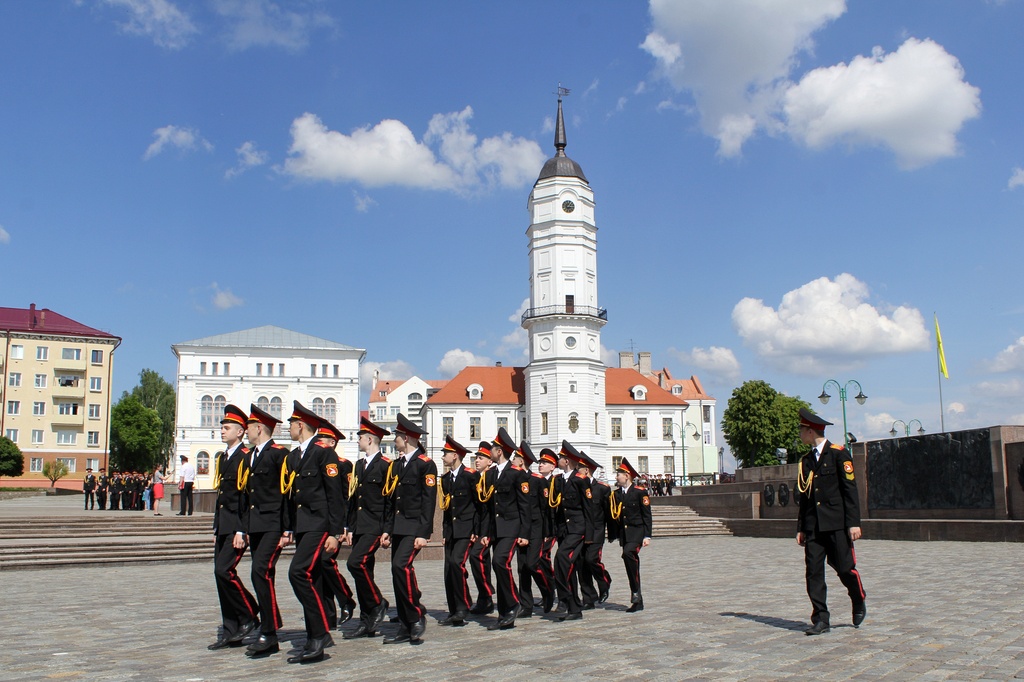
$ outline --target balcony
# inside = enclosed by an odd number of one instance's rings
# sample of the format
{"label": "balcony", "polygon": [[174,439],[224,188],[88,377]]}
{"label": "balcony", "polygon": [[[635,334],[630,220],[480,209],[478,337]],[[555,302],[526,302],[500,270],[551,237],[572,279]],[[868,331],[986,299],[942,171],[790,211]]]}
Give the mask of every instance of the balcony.
{"label": "balcony", "polygon": [[80,379],[72,381],[62,380],[57,379],[54,384],[51,393],[54,398],[84,398],[86,393],[84,379]]}
{"label": "balcony", "polygon": [[602,308],[574,305],[553,305],[528,309],[527,311],[523,313],[521,321],[524,323],[529,319],[552,316],[565,316],[588,317],[596,318],[607,322],[607,310]]}
{"label": "balcony", "polygon": [[58,357],[51,361],[55,370],[63,370],[79,372],[85,372],[87,368],[87,364],[86,360],[81,358],[75,359],[65,359],[62,357]]}
{"label": "balcony", "polygon": [[85,416],[84,410],[80,410],[75,414],[59,414],[59,412],[54,413],[50,419],[51,424],[63,426],[84,426]]}

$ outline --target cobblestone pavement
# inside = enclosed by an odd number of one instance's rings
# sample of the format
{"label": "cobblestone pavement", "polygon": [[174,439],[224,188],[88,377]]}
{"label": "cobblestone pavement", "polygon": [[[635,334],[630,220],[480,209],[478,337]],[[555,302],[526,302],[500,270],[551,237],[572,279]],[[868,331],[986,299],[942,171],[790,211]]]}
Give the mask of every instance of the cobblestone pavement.
{"label": "cobblestone pavement", "polygon": [[[418,561],[420,583],[430,614],[424,644],[382,646],[380,638],[337,642],[323,662],[304,666],[286,665],[287,649],[304,641],[301,612],[287,581],[287,567],[279,565],[278,592],[285,622],[282,653],[263,660],[246,660],[242,649],[206,650],[218,631],[219,613],[210,563],[2,572],[0,578],[4,637],[0,652],[0,680],[178,680],[301,679],[478,680],[579,678],[666,680],[1004,680],[1024,677],[1024,598],[1021,594],[1022,548],[1020,544],[859,541],[857,554],[868,597],[869,615],[860,630],[850,627],[849,601],[834,574],[829,573],[833,631],[817,638],[803,635],[810,609],[803,587],[802,551],[793,540],[717,537],[659,539],[642,553],[646,612],[624,614],[628,595],[621,561],[610,545],[605,558],[613,577],[612,596],[605,608],[585,612],[584,620],[565,624],[538,617],[521,621],[513,631],[487,632],[488,617],[459,628],[441,628],[435,623],[445,615],[441,561]],[[382,587],[391,583],[387,567],[377,566]],[[247,581],[248,559],[239,566]]]}

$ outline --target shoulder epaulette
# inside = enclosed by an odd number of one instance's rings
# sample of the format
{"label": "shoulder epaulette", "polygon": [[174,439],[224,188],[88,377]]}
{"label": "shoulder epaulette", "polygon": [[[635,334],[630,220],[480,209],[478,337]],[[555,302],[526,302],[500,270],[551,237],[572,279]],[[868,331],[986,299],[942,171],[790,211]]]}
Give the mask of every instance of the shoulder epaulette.
{"label": "shoulder epaulette", "polygon": [[272,447],[279,450],[288,451],[288,449],[282,445],[275,443],[274,443]]}
{"label": "shoulder epaulette", "polygon": [[606,487],[610,487],[607,483],[603,481],[597,480],[596,482],[600,485]]}
{"label": "shoulder epaulette", "polygon": [[840,450],[844,450],[845,448],[842,444],[830,443],[831,448],[833,449]]}
{"label": "shoulder epaulette", "polygon": [[340,455],[338,455],[338,458],[339,462],[344,463],[346,463],[350,461]]}
{"label": "shoulder epaulette", "polygon": [[589,480],[589,477],[585,476],[581,473],[577,472],[575,472],[575,476],[582,479]]}
{"label": "shoulder epaulette", "polygon": [[646,495],[646,488],[643,487],[638,485],[634,485],[634,488],[639,492],[645,493]]}
{"label": "shoulder epaulette", "polygon": [[429,456],[426,455],[421,453],[418,457],[423,461],[431,461]]}
{"label": "shoulder epaulette", "polygon": [[248,454],[250,451],[250,449],[246,448],[247,447],[243,446],[242,445],[241,450],[243,454]]}
{"label": "shoulder epaulette", "polygon": [[532,477],[537,478],[545,478],[536,472],[530,472]]}
{"label": "shoulder epaulette", "polygon": [[514,464],[511,464],[511,468],[519,471],[523,470],[522,468]]}
{"label": "shoulder epaulette", "polygon": [[387,456],[382,453],[381,452],[380,457],[381,461],[388,463],[391,461]]}

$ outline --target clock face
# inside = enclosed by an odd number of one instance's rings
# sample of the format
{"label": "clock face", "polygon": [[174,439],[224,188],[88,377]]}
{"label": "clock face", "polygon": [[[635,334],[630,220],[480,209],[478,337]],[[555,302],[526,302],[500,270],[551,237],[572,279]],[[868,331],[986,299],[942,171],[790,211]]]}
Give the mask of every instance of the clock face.
{"label": "clock face", "polygon": [[575,208],[574,202],[567,200],[562,203],[561,207],[565,213],[572,213]]}

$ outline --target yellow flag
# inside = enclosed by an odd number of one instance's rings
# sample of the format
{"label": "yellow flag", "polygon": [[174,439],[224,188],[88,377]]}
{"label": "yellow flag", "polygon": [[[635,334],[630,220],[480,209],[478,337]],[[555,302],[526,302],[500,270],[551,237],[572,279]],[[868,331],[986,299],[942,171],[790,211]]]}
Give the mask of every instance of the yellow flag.
{"label": "yellow flag", "polygon": [[942,339],[937,316],[934,317],[935,325],[935,329],[937,344],[937,351],[940,371],[945,378],[949,378],[944,352]]}

